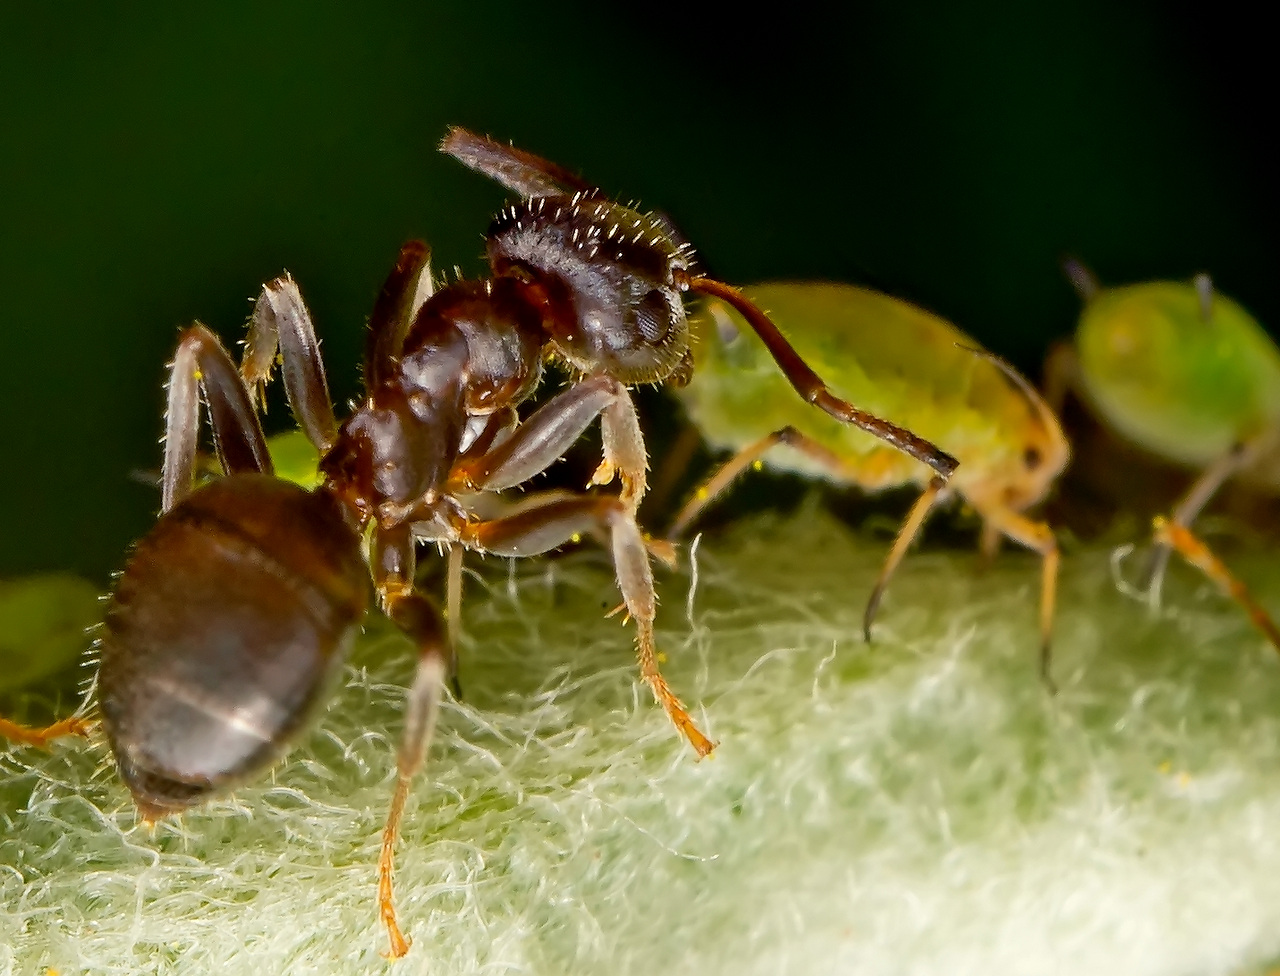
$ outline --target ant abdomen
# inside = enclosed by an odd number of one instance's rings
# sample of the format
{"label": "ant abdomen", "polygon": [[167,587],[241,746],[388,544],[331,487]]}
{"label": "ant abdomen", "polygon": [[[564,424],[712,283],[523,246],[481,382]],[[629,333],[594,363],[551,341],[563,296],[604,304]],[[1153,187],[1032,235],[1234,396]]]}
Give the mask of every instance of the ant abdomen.
{"label": "ant abdomen", "polygon": [[495,220],[489,233],[488,254],[496,274],[503,275],[518,267],[572,307],[546,324],[553,344],[566,361],[584,373],[607,373],[625,384],[662,381],[676,369],[688,350],[688,327],[676,273],[688,273],[694,261],[690,247],[675,236],[665,218],[639,212],[598,195],[579,193],[569,196],[538,197],[506,208]]}
{"label": "ant abdomen", "polygon": [[167,512],[136,548],[114,591],[105,620],[98,685],[103,722],[122,776],[143,816],[151,820],[204,801],[211,792],[242,782],[276,759],[322,699],[366,611],[369,583],[358,536],[330,497],[263,474],[236,474],[202,486]]}

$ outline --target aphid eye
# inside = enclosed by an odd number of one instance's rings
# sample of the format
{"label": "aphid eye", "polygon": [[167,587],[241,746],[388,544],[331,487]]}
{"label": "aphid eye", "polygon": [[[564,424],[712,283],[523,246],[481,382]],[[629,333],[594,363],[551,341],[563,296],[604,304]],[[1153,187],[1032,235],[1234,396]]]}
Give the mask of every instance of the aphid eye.
{"label": "aphid eye", "polygon": [[671,326],[671,316],[665,297],[657,290],[650,290],[636,307],[635,316],[636,325],[642,337],[649,343],[657,343],[665,337]]}
{"label": "aphid eye", "polygon": [[1042,460],[1041,452],[1036,447],[1026,447],[1023,458],[1025,467],[1033,470],[1041,464]]}

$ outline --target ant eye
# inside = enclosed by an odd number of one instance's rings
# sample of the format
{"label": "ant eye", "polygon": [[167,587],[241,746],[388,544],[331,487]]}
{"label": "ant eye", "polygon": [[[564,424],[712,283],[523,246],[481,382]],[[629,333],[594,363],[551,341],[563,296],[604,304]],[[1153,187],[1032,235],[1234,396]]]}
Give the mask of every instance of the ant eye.
{"label": "ant eye", "polygon": [[1040,451],[1034,447],[1027,447],[1024,452],[1024,465],[1029,469],[1034,469],[1040,465],[1042,458]]}
{"label": "ant eye", "polygon": [[648,343],[657,343],[666,336],[671,326],[670,312],[666,299],[662,293],[656,289],[648,292],[635,309],[635,324],[642,336]]}

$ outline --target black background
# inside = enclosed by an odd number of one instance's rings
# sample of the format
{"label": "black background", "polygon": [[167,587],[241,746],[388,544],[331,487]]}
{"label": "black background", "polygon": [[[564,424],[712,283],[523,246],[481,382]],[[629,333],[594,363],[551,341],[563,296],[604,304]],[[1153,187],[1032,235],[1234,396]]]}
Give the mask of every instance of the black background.
{"label": "black background", "polygon": [[[97,4],[6,5],[0,15],[0,364],[4,473],[0,575],[69,567],[103,579],[153,517],[158,497],[129,473],[158,467],[165,367],[179,326],[198,317],[236,341],[259,284],[287,267],[298,279],[315,315],[337,400],[355,395],[364,316],[401,240],[418,235],[431,241],[439,264],[481,273],[482,235],[503,191],[434,152],[447,123],[465,124],[557,160],[617,194],[669,212],[720,277],[742,283],[769,277],[824,277],[870,283],[934,308],[1035,375],[1048,342],[1071,331],[1077,302],[1057,268],[1063,253],[1080,255],[1108,282],[1208,272],[1272,328],[1279,322],[1272,34],[1225,5],[1095,3],[992,5],[853,4],[837,15],[788,5],[746,24],[744,11],[601,5],[170,4],[112,12]],[[268,427],[289,425],[277,407]]]}

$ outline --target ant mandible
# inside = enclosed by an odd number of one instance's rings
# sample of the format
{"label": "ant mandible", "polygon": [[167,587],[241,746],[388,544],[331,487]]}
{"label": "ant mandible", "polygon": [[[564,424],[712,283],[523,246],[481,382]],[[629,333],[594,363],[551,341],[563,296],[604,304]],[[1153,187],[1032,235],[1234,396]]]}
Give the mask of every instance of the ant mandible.
{"label": "ant mandible", "polygon": [[[136,547],[110,599],[99,649],[98,693],[103,725],[125,783],[147,821],[181,811],[266,769],[314,712],[366,613],[370,574],[383,612],[418,646],[418,667],[407,699],[396,786],[380,847],[378,901],[394,958],[409,950],[392,907],[392,856],[411,780],[424,761],[446,681],[454,667],[452,640],[437,608],[414,584],[417,541],[435,541],[449,550],[452,577],[462,548],[511,556],[538,555],[590,529],[609,534],[619,587],[636,629],[641,676],[700,757],[713,750],[659,673],[653,633],[656,600],[646,544],[634,516],[645,490],[646,450],[627,384],[688,379],[692,367],[682,292],[714,294],[741,311],[804,398],[843,420],[862,426],[949,475],[955,460],[911,434],[868,415],[832,395],[766,317],[732,287],[695,274],[691,250],[663,218],[622,207],[548,161],[455,128],[441,149],[528,198],[498,216],[487,237],[492,277],[433,289],[425,244],[405,244],[373,308],[365,350],[365,398],[339,427],[312,323],[298,288],[287,274],[265,285],[256,303],[240,369],[212,331],[197,323],[181,334],[169,381],[160,519]],[[622,482],[619,496],[542,492],[498,518],[483,518],[473,509],[474,496],[522,485],[560,458],[599,415],[603,426],[603,459],[591,483]],[[321,484],[309,491],[275,476],[255,406],[279,352],[291,411],[320,454]],[[536,388],[548,353],[579,374],[570,385],[521,422],[515,410]],[[196,486],[201,393],[208,409],[223,478]]]}

